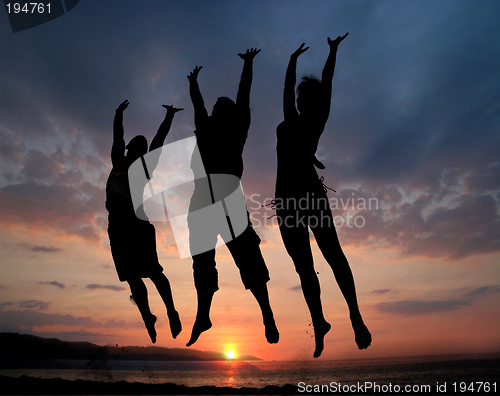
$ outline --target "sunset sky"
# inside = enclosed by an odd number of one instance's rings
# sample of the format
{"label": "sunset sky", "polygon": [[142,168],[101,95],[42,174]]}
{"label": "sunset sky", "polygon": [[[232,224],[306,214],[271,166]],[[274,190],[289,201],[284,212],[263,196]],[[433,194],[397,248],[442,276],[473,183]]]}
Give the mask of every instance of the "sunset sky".
{"label": "sunset sky", "polygon": [[[243,187],[270,274],[269,292],[281,338],[277,345],[267,344],[257,303],[243,285],[226,246],[217,249],[220,289],[215,295],[212,310],[213,326],[192,348],[219,352],[231,347],[237,355],[250,354],[268,360],[311,359],[314,349],[313,329],[294,266],[284,247],[270,209],[259,207],[273,199],[276,170],[276,126],[283,120],[282,95],[285,70],[291,53],[303,42],[311,48],[299,58],[297,75],[320,75],[329,50],[326,40],[350,32],[339,48],[333,85],[332,110],[317,152],[326,169],[319,172],[336,192],[329,191],[339,237],[354,274],[361,311],[374,339],[367,351],[357,350],[343,297],[313,238],[312,243],[326,317],[331,324],[322,359],[500,351],[500,1],[479,1],[110,1],[86,0],[58,19],[28,30],[12,33],[6,11],[0,13],[0,331],[24,333],[70,341],[83,340],[99,344],[151,345],[137,308],[130,303],[128,284],[119,282],[110,253],[105,206],[105,185],[111,166],[112,123],[116,107],[127,98],[131,103],[124,116],[125,141],[140,133],[152,139],[165,114],[163,103],[186,109],[176,114],[167,143],[193,136],[194,120],[186,76],[197,65],[203,66],[198,79],[209,113],[218,96],[235,97],[243,63],[237,54],[253,47],[263,50],[255,58],[251,102],[252,121],[244,153]],[[184,331],[173,341],[164,308],[152,282],[146,280],[153,312],[158,316],[158,346],[185,347],[197,310],[190,258],[180,259],[168,222],[155,222],[159,257],[171,284]]]}

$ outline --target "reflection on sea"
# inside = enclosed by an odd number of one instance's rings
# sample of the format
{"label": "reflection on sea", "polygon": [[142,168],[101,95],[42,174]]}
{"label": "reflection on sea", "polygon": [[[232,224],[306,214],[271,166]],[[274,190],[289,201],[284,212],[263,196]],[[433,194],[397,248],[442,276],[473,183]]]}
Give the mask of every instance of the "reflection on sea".
{"label": "reflection on sea", "polygon": [[269,385],[282,386],[289,383],[295,386],[300,382],[311,384],[329,384],[336,381],[345,384],[368,381],[374,381],[378,383],[409,384],[426,384],[447,381],[497,381],[500,376],[500,355],[496,354],[486,355],[452,355],[377,359],[291,362],[239,361],[201,361],[185,362],[163,361],[59,360],[26,360],[20,361],[1,359],[0,375],[19,377],[23,375],[41,378],[60,378],[70,380],[87,380],[109,382],[171,383],[193,387],[200,386],[252,387],[259,388]]}

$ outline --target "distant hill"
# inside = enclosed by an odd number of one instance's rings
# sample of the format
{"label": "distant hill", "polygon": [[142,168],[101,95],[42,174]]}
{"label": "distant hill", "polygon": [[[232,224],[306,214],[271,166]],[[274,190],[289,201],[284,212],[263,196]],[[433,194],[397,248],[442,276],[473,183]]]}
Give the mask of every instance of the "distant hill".
{"label": "distant hill", "polygon": [[[152,346],[147,347],[129,346],[101,346],[87,342],[71,342],[63,341],[53,338],[46,338],[30,335],[14,333],[0,333],[0,343],[1,359],[80,359],[91,360],[95,359],[104,360],[139,360],[162,361],[194,361],[227,360],[221,352],[203,351],[184,348],[168,348]],[[243,355],[238,360],[260,360],[259,358],[249,355]]]}

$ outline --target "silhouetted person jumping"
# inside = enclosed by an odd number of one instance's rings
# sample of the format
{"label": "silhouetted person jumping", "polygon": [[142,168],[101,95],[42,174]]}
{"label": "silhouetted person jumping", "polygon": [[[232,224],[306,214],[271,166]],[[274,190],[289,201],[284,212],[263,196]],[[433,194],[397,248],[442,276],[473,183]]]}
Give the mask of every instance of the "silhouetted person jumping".
{"label": "silhouetted person jumping", "polygon": [[[194,109],[197,144],[207,177],[195,181],[195,190],[192,197],[188,217],[190,249],[208,238],[210,247],[202,253],[193,255],[193,271],[198,303],[197,313],[190,340],[186,345],[189,346],[196,342],[201,333],[211,328],[210,311],[213,295],[218,289],[218,275],[215,259],[215,248],[219,234],[225,239],[220,229],[196,221],[193,212],[200,208],[196,205],[206,190],[206,179],[210,183],[210,175],[233,175],[241,179],[243,171],[242,153],[247,137],[250,124],[250,93],[252,78],[253,57],[260,51],[252,48],[243,54],[238,54],[244,61],[243,69],[237,95],[236,103],[226,97],[219,97],[209,117],[196,79],[202,67],[196,67],[189,75],[190,93]],[[226,244],[239,270],[245,288],[250,290],[255,297],[262,311],[266,339],[270,343],[277,343],[279,338],[268,296],[267,282],[269,281],[269,273],[260,249],[260,239],[253,228],[247,213],[248,225],[242,234]],[[193,173],[197,172],[192,162]]]}
{"label": "silhouetted person jumping", "polygon": [[[141,135],[135,136],[126,147],[124,138],[123,113],[130,103],[126,99],[116,110],[113,127],[113,141],[111,153],[111,158],[113,167],[108,178],[106,189],[106,208],[109,213],[108,235],[110,240],[111,252],[120,281],[125,281],[129,284],[133,300],[139,309],[152,342],[156,342],[156,332],[155,328],[156,316],[152,314],[149,306],[147,289],[142,278],[150,278],[155,285],[166,307],[172,335],[175,339],[182,329],[178,313],[175,309],[170,284],[157,257],[155,227],[148,221],[142,220],[136,216],[129,187],[128,170],[131,164],[148,152],[148,143],[146,138]],[[168,110],[165,117],[150,145],[149,152],[162,147],[165,139],[170,129],[175,113],[181,110],[172,106],[162,105]],[[140,206],[141,218],[148,219]],[[154,167],[150,167],[148,171],[153,172]],[[144,185],[148,182],[145,178]]]}
{"label": "silhouetted person jumping", "polygon": [[277,152],[278,162],[275,206],[281,234],[286,249],[293,261],[301,282],[304,297],[310,311],[315,333],[315,358],[320,356],[324,347],[324,338],[332,326],[324,318],[320,294],[320,285],[314,265],[309,236],[308,226],[313,233],[321,252],[332,269],[336,280],[348,305],[356,342],[360,350],[367,348],[371,342],[371,336],[362,319],[358,306],[354,281],[350,267],[339,243],[325,187],[316,172],[315,167],[325,169],[315,156],[319,140],[329,116],[333,77],[338,46],[348,33],[332,41],[328,38],[330,52],[323,70],[321,81],[305,76],[297,89],[297,108],[295,102],[296,66],[298,57],[308,49],[303,43],[291,56],[286,73],[283,100],[284,121],[277,128]]}

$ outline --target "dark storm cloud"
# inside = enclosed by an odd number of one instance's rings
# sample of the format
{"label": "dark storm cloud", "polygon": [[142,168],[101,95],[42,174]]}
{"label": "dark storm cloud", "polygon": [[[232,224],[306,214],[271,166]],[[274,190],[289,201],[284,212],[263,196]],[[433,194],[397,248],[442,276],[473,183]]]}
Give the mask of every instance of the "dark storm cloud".
{"label": "dark storm cloud", "polygon": [[14,138],[14,133],[3,130],[0,127],[0,158],[4,161],[9,163],[14,162],[21,160],[24,149],[23,144],[20,143],[19,140]]}
{"label": "dark storm cloud", "polygon": [[48,155],[36,149],[30,149],[25,155],[22,162],[22,168],[20,174],[24,179],[29,182],[73,185],[82,183],[85,179],[82,170],[90,171],[101,170],[105,165],[105,163],[89,155],[68,154],[60,145]]}
{"label": "dark storm cloud", "polygon": [[61,169],[60,169],[63,164],[37,150],[29,150],[25,157],[23,162],[24,164],[22,172],[28,181],[37,180],[52,181],[53,178],[60,173]]}
{"label": "dark storm cloud", "polygon": [[[339,191],[337,197],[348,198],[347,185],[359,185],[357,193],[380,198],[381,209],[361,212],[367,221],[363,228],[340,229],[341,243],[399,250],[404,255],[456,259],[500,250],[498,207],[500,129],[500,44],[498,40],[500,21],[500,3],[496,1],[332,2],[328,1],[224,2],[83,2],[65,17],[26,32],[11,34],[3,24],[0,89],[1,165],[22,164],[21,172],[10,168],[2,175],[8,184],[1,189],[2,221],[48,228],[96,242],[99,234],[92,215],[103,214],[104,184],[109,165],[112,120],[117,104],[128,98],[131,104],[124,117],[126,140],[139,133],[152,137],[163,117],[162,103],[186,108],[175,117],[169,141],[193,135],[193,115],[186,76],[196,65],[204,65],[198,81],[209,113],[218,95],[235,98],[243,61],[236,54],[250,47],[263,48],[255,60],[251,102],[252,122],[244,154],[245,168],[243,183],[245,191],[273,198],[276,167],[275,128],[282,120],[282,95],[284,75],[290,54],[304,41],[311,48],[299,58],[297,75],[320,74],[329,49],[325,38],[351,32],[339,49],[333,86],[332,111],[317,153],[326,166],[325,183]],[[88,172],[101,173],[99,187],[85,182]]]}
{"label": "dark storm cloud", "polygon": [[[352,174],[358,181],[399,182],[403,180],[418,183],[423,171],[435,170],[426,177],[435,178],[443,168],[459,166],[466,169],[474,163],[484,163],[484,151],[492,143],[498,146],[499,141],[495,134],[499,124],[498,101],[499,66],[498,43],[487,40],[498,33],[498,3],[486,2],[478,6],[472,2],[431,4],[427,2],[414,2],[389,7],[383,2],[377,8],[379,19],[374,11],[370,25],[373,30],[369,37],[354,43],[356,50],[356,62],[349,58],[353,48],[345,41],[345,48],[339,49],[338,62],[346,62],[355,69],[345,76],[338,74],[338,95],[336,103],[341,107],[342,113],[333,114],[335,127],[330,138],[323,137],[323,143],[335,148],[341,158],[347,155],[352,158]],[[354,93],[359,99],[359,105],[351,107],[342,103],[344,97],[352,97]],[[494,161],[497,157],[493,151],[487,150],[487,161]],[[348,139],[347,144],[338,145],[338,140]],[[465,159],[457,160],[461,154]],[[356,80],[352,75],[356,71]]]}
{"label": "dark storm cloud", "polygon": [[[83,171],[89,172],[101,169],[104,163],[91,155],[69,154],[59,145],[46,154],[39,150],[33,149],[28,150],[22,160],[17,182],[0,188],[0,201],[6,213],[2,218],[1,223],[8,226],[24,225],[36,229],[44,228],[45,232],[53,232],[70,236],[79,236],[88,241],[99,241],[99,231],[95,222],[97,214],[104,214],[104,191],[103,186],[97,186],[86,181]],[[23,248],[36,252],[55,252],[57,248],[36,246],[25,244]]]}
{"label": "dark storm cloud", "polygon": [[339,232],[342,243],[383,248],[395,248],[404,256],[444,257],[450,260],[458,260],[472,255],[495,252],[500,250],[500,219],[497,202],[492,195],[485,195],[463,194],[459,196],[452,195],[448,204],[439,204],[438,195],[429,193],[418,196],[411,204],[398,199],[391,201],[390,195],[381,194],[379,202],[383,209],[358,211],[355,216],[362,216],[365,225],[359,228],[355,227],[342,227]]}
{"label": "dark storm cloud", "polygon": [[121,291],[126,289],[123,287],[112,285],[106,285],[94,284],[90,284],[85,287],[88,289],[92,289],[90,290],[97,289],[106,289],[114,291]]}
{"label": "dark storm cloud", "polygon": [[88,241],[95,242],[100,240],[100,232],[94,222],[96,215],[103,212],[104,194],[103,190],[84,181],[79,187],[57,184],[50,185],[29,183],[12,185],[0,188],[0,204],[5,212],[0,223],[10,226],[23,224],[36,229],[42,229],[47,232],[51,231],[71,236],[79,236]]}
{"label": "dark storm cloud", "polygon": [[404,300],[406,301],[384,302],[380,303],[374,306],[381,312],[408,316],[428,314],[438,312],[445,312],[460,309],[466,306],[470,305],[470,303],[466,301],[456,300],[433,300],[429,301],[417,300]]}
{"label": "dark storm cloud", "polygon": [[500,163],[496,163],[489,166],[485,169],[473,169],[470,173],[465,176],[464,187],[469,191],[477,191],[482,192],[495,191],[499,189],[500,183]]}

